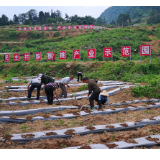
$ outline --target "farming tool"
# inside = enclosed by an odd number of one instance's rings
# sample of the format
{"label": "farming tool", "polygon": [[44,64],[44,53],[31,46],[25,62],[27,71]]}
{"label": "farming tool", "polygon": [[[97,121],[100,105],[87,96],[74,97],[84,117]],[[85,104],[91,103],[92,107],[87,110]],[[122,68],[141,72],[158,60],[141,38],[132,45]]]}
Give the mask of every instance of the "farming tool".
{"label": "farming tool", "polygon": [[61,102],[58,100],[59,103],[56,103],[56,105],[61,105]]}

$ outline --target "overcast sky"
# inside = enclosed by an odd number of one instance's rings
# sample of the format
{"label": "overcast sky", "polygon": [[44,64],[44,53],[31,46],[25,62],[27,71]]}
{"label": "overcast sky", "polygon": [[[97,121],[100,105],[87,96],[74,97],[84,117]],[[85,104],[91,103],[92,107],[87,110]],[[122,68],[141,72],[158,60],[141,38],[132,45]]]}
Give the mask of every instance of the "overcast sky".
{"label": "overcast sky", "polygon": [[[16,14],[18,16],[19,14],[28,12],[31,9],[35,9],[37,12],[38,13],[41,11],[45,12],[49,12],[51,15],[51,9],[53,9],[53,12],[57,10],[60,10],[63,18],[65,18],[65,13],[66,13],[70,16],[72,16],[76,14],[81,17],[83,17],[87,15],[89,15],[95,18],[98,18],[103,11],[109,7],[107,6],[4,6],[0,6],[0,18],[4,13],[9,19],[13,19],[13,15]],[[96,9],[96,13],[95,11]]]}

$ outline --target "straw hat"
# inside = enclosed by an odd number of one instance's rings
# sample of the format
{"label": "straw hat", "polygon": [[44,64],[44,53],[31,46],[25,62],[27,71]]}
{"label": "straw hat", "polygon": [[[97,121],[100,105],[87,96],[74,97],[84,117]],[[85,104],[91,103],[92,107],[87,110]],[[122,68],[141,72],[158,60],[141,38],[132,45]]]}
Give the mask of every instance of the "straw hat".
{"label": "straw hat", "polygon": [[109,96],[106,90],[103,90],[100,94],[100,95],[105,96]]}

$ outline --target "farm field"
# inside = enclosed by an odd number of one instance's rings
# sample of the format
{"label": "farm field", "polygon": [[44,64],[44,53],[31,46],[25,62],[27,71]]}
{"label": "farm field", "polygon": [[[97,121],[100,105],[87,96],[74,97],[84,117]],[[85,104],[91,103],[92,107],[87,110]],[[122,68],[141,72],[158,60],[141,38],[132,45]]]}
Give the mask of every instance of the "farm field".
{"label": "farm field", "polygon": [[[158,99],[143,97],[136,98],[132,96],[131,89],[135,83],[127,83],[127,85],[131,87],[122,89],[121,88],[126,86],[126,83],[118,86],[115,84],[114,88],[107,90],[108,93],[115,92],[113,95],[109,96],[109,105],[105,105],[101,110],[97,109],[96,102],[94,111],[88,109],[89,103],[85,98],[79,99],[73,96],[72,100],[63,100],[64,98],[60,99],[61,105],[55,103],[51,106],[49,106],[45,103],[45,99],[41,99],[38,104],[20,105],[9,105],[3,103],[7,102],[11,102],[6,99],[10,98],[18,93],[13,91],[6,93],[11,93],[13,94],[8,94],[5,101],[2,99],[0,105],[0,138],[1,136],[0,148],[7,149],[64,149],[68,147],[74,147],[78,146],[84,148],[90,148],[94,145],[99,144],[104,145],[109,148],[120,148],[114,142],[118,143],[119,141],[123,141],[128,144],[132,144],[130,148],[148,148],[148,144],[141,145],[136,139],[145,137],[148,143],[152,142],[154,143],[149,145],[149,148],[159,148],[159,143],[160,139],[151,137],[160,135],[160,124],[159,120],[160,110],[160,104]],[[32,113],[24,115],[16,115],[16,111],[25,110],[37,109],[40,108],[46,108],[45,112]],[[68,93],[74,94],[79,92],[80,87],[70,87]],[[99,87],[104,87],[104,85],[111,86],[111,82],[103,81],[99,83]],[[11,82],[10,84],[4,83],[2,87],[9,86],[17,86],[17,82]],[[3,115],[3,111],[11,111],[11,114]],[[65,106],[66,107],[58,110],[54,108]],[[13,100],[18,103],[23,102],[23,100]],[[23,119],[27,120],[19,123],[17,120],[21,120]],[[82,105],[84,106],[81,112],[79,109]],[[3,120],[8,118],[11,120],[9,121]],[[72,110],[67,107],[73,106]],[[23,96],[21,91],[21,97],[25,96],[25,93]],[[84,132],[80,132],[84,127]],[[44,93],[42,89],[40,93]],[[52,107],[52,111],[48,108]],[[71,117],[67,119],[67,115]],[[20,137],[16,140],[16,136]],[[38,119],[32,120],[37,117]],[[4,93],[2,90],[2,96]],[[120,90],[116,89],[120,88]],[[33,100],[29,102],[35,101]]]}
{"label": "farm field", "polygon": [[[13,55],[11,55],[11,60],[9,64],[3,62],[5,56],[0,54],[0,149],[79,149],[77,148],[91,149],[159,149],[160,145],[160,74],[160,47],[159,42],[160,32],[159,33],[160,24],[152,26],[137,27],[115,28],[111,29],[107,28],[101,30],[71,31],[24,32],[18,33],[17,28],[13,28],[9,31],[4,28],[0,30],[0,52],[20,53],[20,62],[13,62]],[[76,81],[78,71],[82,71],[84,77],[86,76],[92,79],[98,79],[98,85],[102,90],[106,90],[109,95],[109,105],[103,105],[103,109],[98,109],[98,105],[94,101],[94,109],[90,111],[89,104],[89,100],[87,100],[87,87],[86,83],[74,81],[68,89],[67,87],[68,98],[60,98],[60,105],[54,98],[53,105],[47,105],[47,101],[45,91],[41,88],[40,95],[40,99],[36,100],[37,90],[33,91],[31,100],[27,100],[27,93],[26,89],[29,82],[28,78],[32,76],[36,76],[40,73],[53,77],[58,81],[67,76],[74,75]],[[147,56],[143,56],[141,62],[139,57],[140,44],[151,44],[152,60]],[[105,58],[103,62],[102,52],[104,47],[112,47],[114,52],[113,61]],[[121,46],[131,46],[132,60],[128,58],[121,58]],[[96,48],[96,59],[88,60],[86,54],[86,50],[91,48]],[[46,61],[46,51],[52,51],[57,54],[55,62]],[[81,49],[81,60],[72,60],[72,49]],[[58,56],[59,50],[66,50],[68,55],[66,61],[59,61]],[[33,53],[37,51],[42,52],[42,62],[35,62]],[[30,62],[23,62],[23,53],[31,52],[31,58]],[[62,90],[58,89],[58,95]]]}

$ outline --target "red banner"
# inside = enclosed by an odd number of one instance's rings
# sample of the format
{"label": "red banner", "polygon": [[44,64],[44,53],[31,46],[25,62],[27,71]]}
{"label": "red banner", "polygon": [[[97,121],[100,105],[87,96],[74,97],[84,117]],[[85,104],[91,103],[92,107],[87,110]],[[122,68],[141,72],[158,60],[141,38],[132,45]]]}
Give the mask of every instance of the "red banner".
{"label": "red banner", "polygon": [[44,28],[43,26],[43,30],[47,30],[47,29],[46,25]]}
{"label": "red banner", "polygon": [[73,27],[69,26],[68,25],[68,29],[71,29]]}
{"label": "red banner", "polygon": [[81,29],[82,29],[82,25],[79,25],[78,28]]}
{"label": "red banner", "polygon": [[88,29],[88,25],[84,25],[84,29]]}
{"label": "red banner", "polygon": [[59,60],[63,60],[66,59],[66,51],[59,51]]}
{"label": "red banner", "polygon": [[41,52],[35,52],[35,60],[41,60]]}
{"label": "red banner", "polygon": [[77,25],[73,25],[73,29],[77,29]]}
{"label": "red banner", "polygon": [[42,27],[40,25],[38,28],[39,31],[42,31]]}
{"label": "red banner", "polygon": [[32,27],[28,27],[28,30],[31,31],[32,31]]}
{"label": "red banner", "polygon": [[93,25],[89,25],[89,28],[92,29],[93,29]]}
{"label": "red banner", "polygon": [[18,31],[22,31],[22,27],[18,27]]}
{"label": "red banner", "polygon": [[80,59],[80,50],[73,50],[73,59]]}
{"label": "red banner", "polygon": [[103,57],[106,58],[108,57],[112,57],[112,47],[105,47],[107,48],[103,48]]}
{"label": "red banner", "polygon": [[130,57],[131,55],[131,46],[125,46],[121,47],[121,57]]}
{"label": "red banner", "polygon": [[5,54],[4,61],[5,62],[9,62],[10,60],[9,54]]}
{"label": "red banner", "polygon": [[24,53],[24,61],[30,61],[30,53]]}
{"label": "red banner", "polygon": [[53,60],[53,51],[49,51],[51,52],[47,52],[47,60]]}
{"label": "red banner", "polygon": [[96,49],[88,49],[88,58],[96,58]]}
{"label": "red banner", "polygon": [[62,29],[65,30],[66,30],[66,26],[63,26]]}
{"label": "red banner", "polygon": [[19,54],[14,54],[14,61],[19,61]]}
{"label": "red banner", "polygon": [[140,56],[146,56],[151,55],[151,45],[149,44],[147,45],[140,45]]}
{"label": "red banner", "polygon": [[57,30],[61,30],[61,26],[57,26]]}
{"label": "red banner", "polygon": [[52,26],[49,26],[49,30],[52,30]]}
{"label": "red banner", "polygon": [[37,31],[37,27],[33,27],[33,30],[36,31]]}
{"label": "red banner", "polygon": [[23,31],[27,31],[27,27],[23,27]]}

